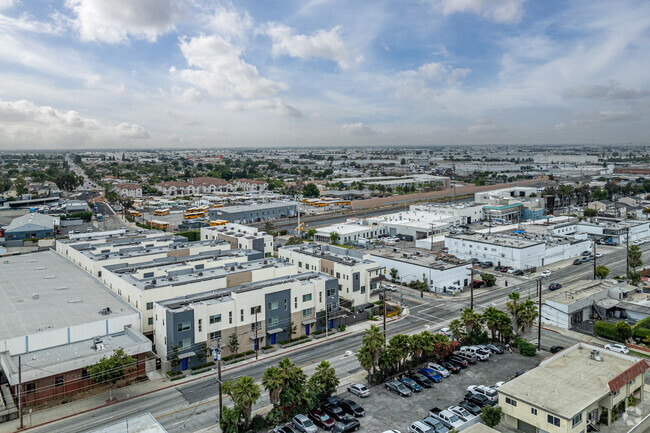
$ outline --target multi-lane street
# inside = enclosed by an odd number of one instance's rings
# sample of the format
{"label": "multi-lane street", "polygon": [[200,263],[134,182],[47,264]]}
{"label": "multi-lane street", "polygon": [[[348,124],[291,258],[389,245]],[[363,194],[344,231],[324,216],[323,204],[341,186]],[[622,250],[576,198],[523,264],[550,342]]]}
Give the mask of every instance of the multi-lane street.
{"label": "multi-lane street", "polygon": [[[209,426],[217,422],[218,405],[217,400],[218,391],[214,374],[189,383],[183,384],[85,413],[33,429],[38,432],[62,432],[83,431],[102,426],[144,412],[151,412],[169,432],[192,431]],[[460,310],[469,306],[469,298],[429,297],[421,298],[413,292],[405,290],[405,302],[410,312],[405,318],[388,324],[387,331],[389,336],[401,333],[413,333],[425,330],[436,331],[458,317]],[[289,356],[292,361],[301,366],[309,375],[320,360],[329,360],[344,384],[347,377],[362,370],[353,354],[361,345],[362,333],[356,333],[340,337],[335,340],[295,350]],[[507,300],[507,294],[515,290],[521,292],[523,297],[528,296],[529,290],[534,297],[536,282],[534,278],[529,281],[523,281],[513,286],[476,290],[474,304],[475,310],[480,311],[489,306],[503,308]],[[554,269],[551,277],[544,280],[544,293],[550,282],[566,283],[575,280],[592,278],[592,265],[573,266],[569,265],[561,269]],[[265,369],[279,361],[280,356],[264,359],[246,366],[225,371],[223,376],[227,378],[248,375],[259,381]],[[612,275],[625,274],[625,248],[608,247],[609,251],[597,262],[609,267]],[[557,334],[543,332],[542,340],[550,337],[556,345]],[[258,403],[258,407],[268,404],[268,396],[264,395]],[[566,344],[572,343],[570,338],[562,336],[560,341]],[[650,249],[650,243],[640,247],[645,252]]]}

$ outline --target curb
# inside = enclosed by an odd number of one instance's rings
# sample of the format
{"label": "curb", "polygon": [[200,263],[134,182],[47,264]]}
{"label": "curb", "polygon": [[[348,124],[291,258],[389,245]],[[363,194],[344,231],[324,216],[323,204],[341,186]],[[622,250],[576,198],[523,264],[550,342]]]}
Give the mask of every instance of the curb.
{"label": "curb", "polygon": [[[172,388],[206,378],[212,376],[216,376],[218,372],[214,371],[201,376],[194,377],[184,381],[175,381],[178,383],[172,383],[163,387],[150,390],[137,395],[133,395],[111,403],[107,403],[80,411],[73,414],[66,415],[24,428],[19,431],[24,431],[43,426],[99,409],[155,393],[164,390]],[[299,345],[284,352],[273,354],[258,360],[253,360],[228,367],[222,369],[222,373],[226,371],[234,370],[238,368],[250,365],[263,359],[269,359],[288,354],[296,351],[305,348],[328,341],[336,340],[345,336],[353,335],[365,331],[365,329],[357,331],[348,331],[331,337],[324,341],[317,341],[303,345]],[[386,323],[394,322],[408,316],[408,313],[395,318],[388,319]]]}

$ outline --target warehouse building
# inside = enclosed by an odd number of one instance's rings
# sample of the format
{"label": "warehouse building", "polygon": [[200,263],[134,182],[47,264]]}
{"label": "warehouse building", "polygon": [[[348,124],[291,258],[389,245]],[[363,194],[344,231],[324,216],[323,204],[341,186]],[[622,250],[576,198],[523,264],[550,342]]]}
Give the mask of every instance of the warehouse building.
{"label": "warehouse building", "polygon": [[55,235],[56,226],[60,225],[59,218],[37,213],[30,213],[13,219],[11,223],[0,230],[0,242],[4,241],[5,246],[22,246],[25,239],[32,239],[53,238]]}
{"label": "warehouse building", "polygon": [[257,228],[233,223],[226,223],[226,225],[201,228],[200,233],[201,240],[220,240],[228,243],[231,248],[248,249],[259,251],[267,257],[272,256],[274,249],[274,237]]}
{"label": "warehouse building", "polygon": [[262,204],[252,205],[230,206],[208,210],[209,220],[226,220],[233,223],[244,224],[297,216],[297,202],[272,202]]}

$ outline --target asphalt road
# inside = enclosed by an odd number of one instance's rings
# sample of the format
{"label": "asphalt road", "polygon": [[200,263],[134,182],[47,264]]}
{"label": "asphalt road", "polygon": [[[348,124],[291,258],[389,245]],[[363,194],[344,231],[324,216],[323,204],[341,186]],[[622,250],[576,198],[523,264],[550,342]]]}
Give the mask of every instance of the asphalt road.
{"label": "asphalt road", "polygon": [[[215,378],[211,375],[197,381],[126,401],[33,429],[37,432],[81,432],[101,427],[143,412],[151,412],[170,433],[193,431],[213,425],[217,420],[218,405],[217,400],[217,388]],[[469,305],[469,299],[429,297],[423,299],[409,290],[405,290],[405,302],[409,309],[409,315],[401,320],[389,323],[387,330],[388,336],[400,333],[413,333],[425,330],[436,331],[458,316],[460,311]],[[354,354],[361,344],[362,334],[353,334],[341,337],[329,344],[322,344],[296,350],[288,357],[309,375],[321,360],[331,361],[343,385],[349,376],[361,370]],[[517,286],[503,287],[489,290],[479,289],[475,291],[474,310],[481,311],[489,306],[503,307],[507,300],[507,294],[514,290],[521,292],[525,297],[529,290],[534,294],[535,280],[521,282]],[[564,283],[582,278],[591,279],[592,267],[585,264],[578,266],[568,266],[563,269],[553,271],[552,277],[544,281],[544,293],[549,282]],[[248,375],[259,381],[265,369],[278,362],[280,358],[263,359],[256,363],[223,374],[225,378]],[[612,275],[625,274],[625,249],[621,247],[613,250],[598,260],[598,264],[603,264],[609,267]],[[562,336],[559,342],[557,334],[545,331],[542,335],[542,344],[548,337],[549,343],[566,345],[571,343],[571,339]],[[264,394],[256,406],[260,407],[268,404],[268,396]],[[650,243],[640,247],[645,253],[650,249]]]}

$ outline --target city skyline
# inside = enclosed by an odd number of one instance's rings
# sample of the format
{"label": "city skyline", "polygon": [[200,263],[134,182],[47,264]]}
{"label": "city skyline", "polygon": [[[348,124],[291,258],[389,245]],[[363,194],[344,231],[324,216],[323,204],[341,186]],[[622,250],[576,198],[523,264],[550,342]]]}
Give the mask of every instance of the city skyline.
{"label": "city skyline", "polygon": [[161,0],[121,1],[78,0],[30,2],[1,0],[0,11],[0,150],[44,149],[173,148],[260,146],[404,146],[481,144],[648,143],[647,118],[650,107],[650,80],[644,72],[650,61],[649,4],[641,1],[579,1],[575,2],[507,0],[438,0],[399,2],[343,2],[330,0],[296,1],[273,4]]}

